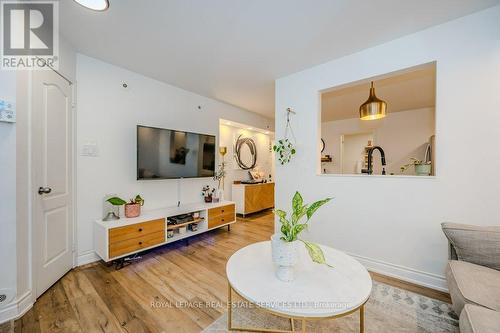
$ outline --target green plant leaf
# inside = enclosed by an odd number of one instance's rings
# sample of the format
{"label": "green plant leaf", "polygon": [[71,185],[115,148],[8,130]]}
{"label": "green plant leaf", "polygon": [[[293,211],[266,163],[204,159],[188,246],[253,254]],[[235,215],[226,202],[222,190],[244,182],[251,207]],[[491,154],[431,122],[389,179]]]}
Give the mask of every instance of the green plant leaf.
{"label": "green plant leaf", "polygon": [[144,204],[144,200],[139,194],[137,195],[136,196],[134,202],[140,204],[142,207]]}
{"label": "green plant leaf", "polygon": [[307,228],[307,224],[305,223],[303,224],[297,224],[293,226],[293,232],[296,238],[304,229],[306,229]]}
{"label": "green plant leaf", "polygon": [[293,213],[297,216],[300,212],[303,206],[303,199],[301,195],[298,191],[296,191],[293,197],[292,201]]}
{"label": "green plant leaf", "polygon": [[314,243],[301,240],[305,245],[308,251],[309,255],[313,261],[319,264],[324,264],[328,266],[333,268],[333,266],[329,265],[326,261],[324,254],[320,246]]}
{"label": "green plant leaf", "polygon": [[282,234],[283,234],[284,238],[283,236],[282,239],[287,240],[288,237],[290,233],[290,229],[288,225],[282,224],[281,229],[280,229]]}
{"label": "green plant leaf", "polygon": [[113,197],[106,200],[106,201],[115,206],[119,206],[123,205],[127,203],[126,201],[118,197]]}
{"label": "green plant leaf", "polygon": [[282,219],[286,218],[287,213],[284,211],[279,209],[275,209],[274,212],[279,218],[284,218]]}
{"label": "green plant leaf", "polygon": [[318,209],[323,205],[330,201],[333,198],[328,198],[312,203],[307,210],[307,219],[309,220]]}

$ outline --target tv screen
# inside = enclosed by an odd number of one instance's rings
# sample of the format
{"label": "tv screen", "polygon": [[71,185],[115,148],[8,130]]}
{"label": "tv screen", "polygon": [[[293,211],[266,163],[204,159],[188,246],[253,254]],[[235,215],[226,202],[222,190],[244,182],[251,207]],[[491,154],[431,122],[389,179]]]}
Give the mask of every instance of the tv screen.
{"label": "tv screen", "polygon": [[213,177],[215,172],[215,136],[174,130],[142,126],[137,125],[137,180],[154,179],[190,178],[201,177]]}

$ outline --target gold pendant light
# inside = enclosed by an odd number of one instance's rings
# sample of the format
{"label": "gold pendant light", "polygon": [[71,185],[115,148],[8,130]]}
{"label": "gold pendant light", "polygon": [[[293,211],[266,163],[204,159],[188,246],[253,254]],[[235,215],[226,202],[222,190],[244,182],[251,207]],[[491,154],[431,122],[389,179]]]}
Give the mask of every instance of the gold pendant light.
{"label": "gold pendant light", "polygon": [[372,120],[384,118],[386,116],[386,112],[387,106],[386,102],[376,97],[375,93],[375,89],[373,85],[373,80],[371,83],[370,94],[368,100],[366,101],[360,106],[359,111],[361,120]]}

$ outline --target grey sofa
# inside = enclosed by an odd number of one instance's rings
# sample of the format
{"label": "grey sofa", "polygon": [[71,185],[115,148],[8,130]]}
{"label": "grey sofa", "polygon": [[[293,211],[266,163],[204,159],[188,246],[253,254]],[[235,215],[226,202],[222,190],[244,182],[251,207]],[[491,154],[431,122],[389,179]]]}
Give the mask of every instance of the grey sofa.
{"label": "grey sofa", "polygon": [[454,311],[460,316],[459,324],[461,333],[500,333],[500,227],[485,227],[448,223],[442,223],[442,229],[450,243],[450,260],[446,268],[446,277]]}

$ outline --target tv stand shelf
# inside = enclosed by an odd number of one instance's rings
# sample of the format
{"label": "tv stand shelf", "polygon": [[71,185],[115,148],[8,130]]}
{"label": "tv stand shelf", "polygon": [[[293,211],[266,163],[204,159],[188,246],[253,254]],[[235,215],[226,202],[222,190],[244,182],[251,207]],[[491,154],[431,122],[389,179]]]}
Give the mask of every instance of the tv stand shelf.
{"label": "tv stand shelf", "polygon": [[[94,224],[94,240],[95,252],[106,262],[126,257],[139,252],[167,244],[218,228],[228,226],[236,221],[235,208],[235,203],[230,201],[223,201],[216,203],[207,203],[201,202],[146,211],[140,216],[135,218],[123,218],[119,220],[109,221],[97,220]],[[167,219],[172,216],[197,212],[201,215],[195,220],[175,225],[167,226]],[[189,230],[182,234],[177,234],[171,238],[167,238],[167,231],[176,229],[194,223],[198,223],[198,229],[194,231]]]}
{"label": "tv stand shelf", "polygon": [[167,225],[167,230],[174,230],[184,226],[189,226],[187,225],[195,223],[199,223],[205,220],[203,219],[205,218],[199,218],[191,221],[178,224],[172,225]]}

